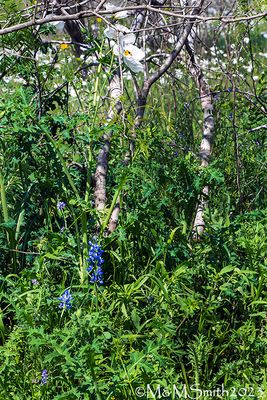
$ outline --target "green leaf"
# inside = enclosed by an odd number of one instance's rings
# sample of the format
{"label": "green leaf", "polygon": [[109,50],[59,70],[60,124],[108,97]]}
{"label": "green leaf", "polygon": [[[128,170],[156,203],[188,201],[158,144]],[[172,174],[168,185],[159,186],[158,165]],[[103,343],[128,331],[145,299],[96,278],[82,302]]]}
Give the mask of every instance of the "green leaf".
{"label": "green leaf", "polygon": [[225,267],[218,273],[219,276],[233,271],[237,268],[236,267],[231,265],[229,265]]}

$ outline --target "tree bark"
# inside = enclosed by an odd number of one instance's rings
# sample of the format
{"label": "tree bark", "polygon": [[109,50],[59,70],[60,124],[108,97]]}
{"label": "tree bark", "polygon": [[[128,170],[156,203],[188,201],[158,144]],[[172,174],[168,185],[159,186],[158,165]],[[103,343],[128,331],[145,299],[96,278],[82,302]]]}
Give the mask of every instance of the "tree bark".
{"label": "tree bark", "polygon": [[[108,166],[108,155],[110,150],[111,140],[113,134],[112,130],[109,132],[104,134],[102,138],[103,142],[104,142],[99,152],[97,160],[97,164],[95,174],[95,190],[94,194],[95,200],[95,206],[96,210],[101,211],[105,208],[106,202],[106,181]],[[111,100],[111,104],[108,115],[107,120],[107,126],[114,119],[116,115],[120,114],[122,109],[122,105],[120,99],[122,92],[121,84],[120,80],[119,71],[117,71],[112,78],[110,82],[109,91],[110,96]]]}
{"label": "tree bark", "polygon": [[[199,91],[201,105],[203,112],[203,123],[202,138],[199,156],[202,168],[206,168],[209,164],[212,148],[212,144],[214,136],[214,127],[213,104],[213,100],[209,85],[205,79],[203,71],[201,67],[197,62],[194,49],[195,33],[194,31],[187,40],[186,47],[188,53],[190,57],[191,65],[191,72],[196,83]],[[205,229],[204,213],[208,204],[209,186],[206,185],[202,190],[201,194],[199,197],[193,225],[193,238],[198,241],[203,234]]]}

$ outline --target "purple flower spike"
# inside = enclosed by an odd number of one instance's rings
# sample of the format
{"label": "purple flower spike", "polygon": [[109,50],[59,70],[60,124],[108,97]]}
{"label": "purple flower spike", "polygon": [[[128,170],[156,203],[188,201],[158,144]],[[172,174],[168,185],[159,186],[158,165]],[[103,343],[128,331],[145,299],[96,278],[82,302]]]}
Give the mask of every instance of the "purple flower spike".
{"label": "purple flower spike", "polygon": [[46,369],[42,370],[42,372],[41,385],[47,384],[48,374],[47,370]]}
{"label": "purple flower spike", "polygon": [[57,207],[59,211],[61,211],[65,208],[66,204],[65,202],[61,201],[60,200],[57,204]]}
{"label": "purple flower spike", "polygon": [[71,296],[70,290],[65,290],[62,296],[57,299],[60,301],[59,308],[64,309],[70,309],[72,306],[71,302],[73,299],[72,294]]}
{"label": "purple flower spike", "polygon": [[96,283],[103,284],[103,274],[104,274],[102,269],[101,266],[104,262],[104,260],[102,256],[104,252],[101,248],[99,244],[89,241],[89,243],[90,247],[87,261],[89,262],[89,266],[87,269],[88,273],[92,275],[91,276],[90,282],[92,283]]}

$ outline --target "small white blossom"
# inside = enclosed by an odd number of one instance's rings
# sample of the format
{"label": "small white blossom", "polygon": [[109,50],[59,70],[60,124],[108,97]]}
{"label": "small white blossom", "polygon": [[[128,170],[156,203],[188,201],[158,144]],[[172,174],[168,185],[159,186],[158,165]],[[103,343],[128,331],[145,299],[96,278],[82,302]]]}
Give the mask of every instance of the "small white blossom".
{"label": "small white blossom", "polygon": [[4,75],[3,80],[5,83],[9,83],[13,78],[9,76],[5,76]]}
{"label": "small white blossom", "polygon": [[171,44],[173,44],[177,42],[177,36],[173,35],[171,35],[168,39],[168,43]]}
{"label": "small white blossom", "polygon": [[248,73],[249,71],[249,74],[252,70],[252,65],[250,64],[247,66],[243,66],[243,68],[247,70]]}
{"label": "small white blossom", "polygon": [[69,91],[69,95],[72,97],[77,97],[77,94],[74,88],[72,86]]}
{"label": "small white blossom", "polygon": [[178,68],[175,72],[175,76],[179,79],[182,78],[183,74],[183,71],[179,69]]}
{"label": "small white blossom", "polygon": [[[112,2],[108,2],[104,5],[106,10],[112,12],[116,11],[123,7],[126,3],[125,1],[115,1],[113,0]],[[129,16],[130,12],[128,11],[120,11],[116,13],[113,16],[116,19],[121,19],[126,18]],[[112,15],[107,15],[107,17],[111,17]]]}
{"label": "small white blossom", "polygon": [[27,83],[24,79],[19,77],[16,77],[12,80],[17,83],[26,84]]}
{"label": "small white blossom", "polygon": [[124,0],[113,0],[105,3],[104,6],[107,11],[115,11],[125,6],[127,2]]}
{"label": "small white blossom", "polygon": [[109,27],[104,30],[104,33],[107,38],[111,39],[116,40],[119,38],[122,38],[126,33],[130,38],[131,36],[131,42],[134,43],[136,38],[134,34],[126,27],[120,24],[117,24],[113,27]]}

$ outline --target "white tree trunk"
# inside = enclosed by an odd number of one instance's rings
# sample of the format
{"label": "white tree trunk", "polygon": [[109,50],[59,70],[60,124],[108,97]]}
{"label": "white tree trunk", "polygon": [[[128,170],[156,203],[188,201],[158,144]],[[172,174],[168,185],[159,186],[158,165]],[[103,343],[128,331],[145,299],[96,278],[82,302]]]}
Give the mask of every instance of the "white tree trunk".
{"label": "white tree trunk", "polygon": [[[214,135],[213,101],[209,86],[204,77],[203,71],[201,67],[197,62],[194,50],[194,44],[196,32],[194,30],[190,35],[186,47],[190,57],[191,63],[191,72],[198,87],[199,91],[201,105],[203,112],[203,121],[202,138],[199,155],[201,162],[201,166],[204,168],[208,166],[211,154]],[[193,238],[196,240],[200,239],[201,235],[204,233],[205,227],[204,213],[208,203],[209,187],[205,186],[202,190],[201,194],[199,197],[193,227]]]}
{"label": "white tree trunk", "polygon": [[[95,190],[94,194],[95,200],[95,208],[99,211],[104,210],[106,203],[106,181],[108,166],[108,154],[110,149],[112,134],[112,129],[110,132],[103,135],[102,139],[104,143],[98,154],[97,163],[95,174]],[[122,94],[121,83],[119,73],[115,73],[113,77],[110,82],[109,90],[109,94],[111,99],[111,104],[108,115],[107,120],[107,125],[114,119],[116,115],[120,113],[122,108],[120,98]]]}

